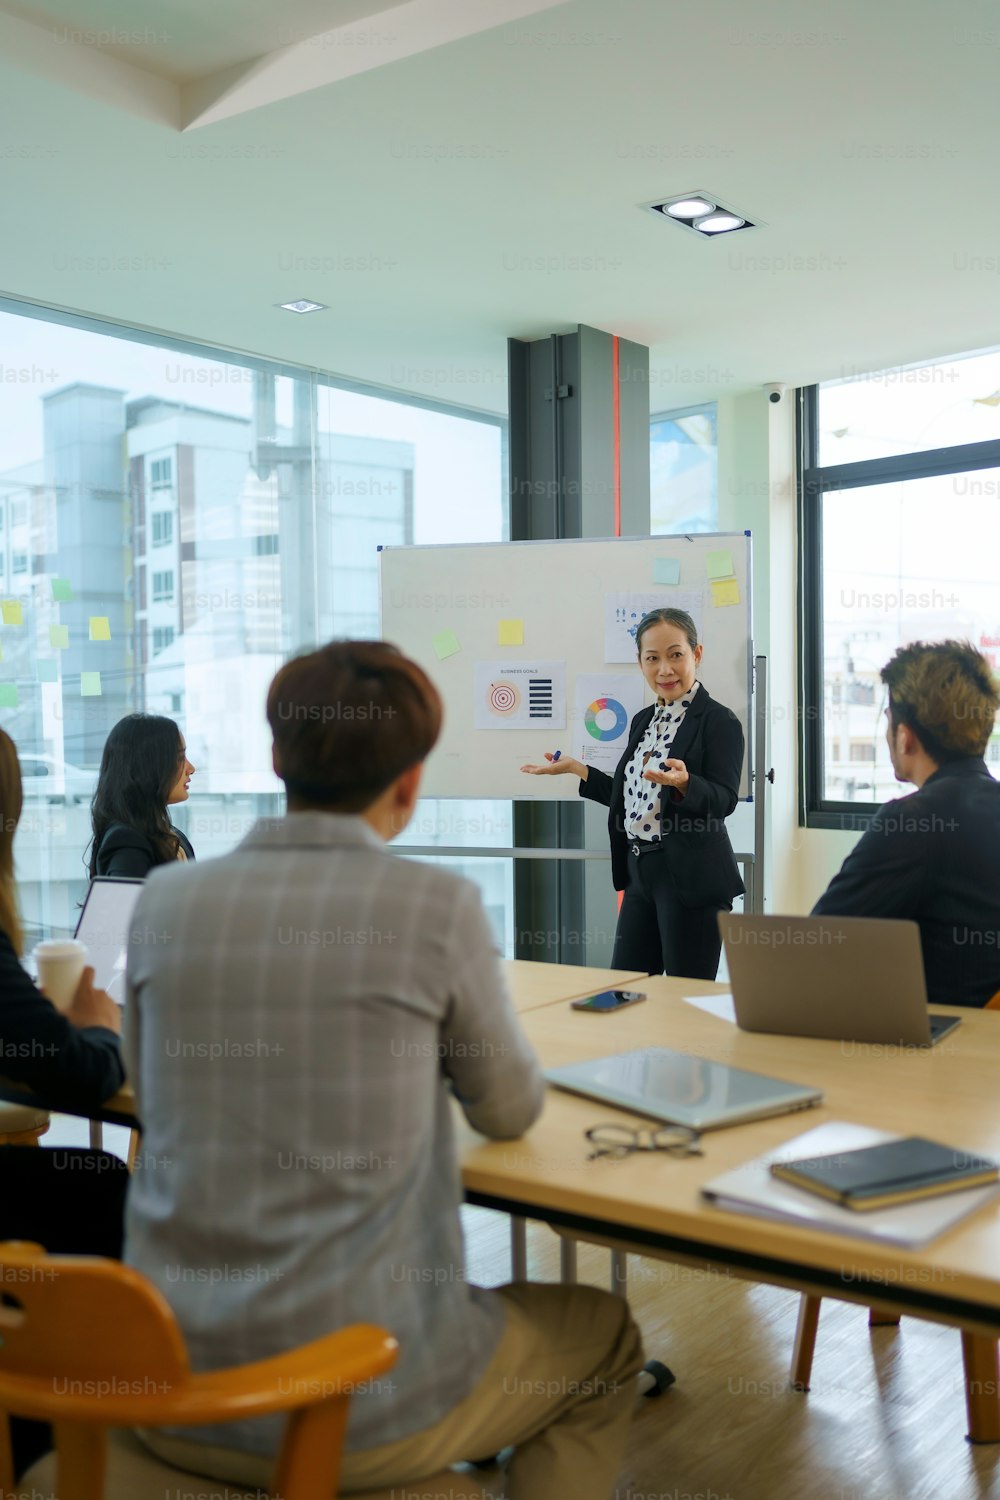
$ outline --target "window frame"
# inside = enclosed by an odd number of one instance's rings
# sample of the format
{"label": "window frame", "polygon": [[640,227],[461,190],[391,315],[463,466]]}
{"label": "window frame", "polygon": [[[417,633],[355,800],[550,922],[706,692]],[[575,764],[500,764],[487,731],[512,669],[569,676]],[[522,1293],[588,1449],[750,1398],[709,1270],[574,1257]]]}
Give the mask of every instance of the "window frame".
{"label": "window frame", "polygon": [[796,412],[797,489],[799,538],[798,631],[800,701],[804,706],[799,754],[799,826],[818,829],[864,831],[882,803],[835,800],[823,795],[824,696],[823,691],[823,592],[822,513],[824,499],[830,491],[889,484],[1000,467],[1000,439],[894,455],[838,465],[819,466],[819,384],[800,389]]}

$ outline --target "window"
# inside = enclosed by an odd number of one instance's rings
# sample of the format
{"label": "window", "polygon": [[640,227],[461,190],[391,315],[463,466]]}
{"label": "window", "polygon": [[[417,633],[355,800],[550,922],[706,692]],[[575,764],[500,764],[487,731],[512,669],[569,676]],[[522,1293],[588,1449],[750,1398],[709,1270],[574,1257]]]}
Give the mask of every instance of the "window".
{"label": "window", "polygon": [[174,597],[174,575],[172,570],[152,573],[152,602],[172,602]]}
{"label": "window", "polygon": [[717,431],[716,406],[712,404],[659,415],[652,418],[650,426],[651,449],[650,460],[651,534],[712,532],[718,530]]}
{"label": "window", "polygon": [[[280,814],[285,797],[272,772],[263,706],[267,685],[287,655],[317,641],[378,631],[378,545],[503,539],[506,525],[505,423],[497,418],[336,383],[318,373],[211,350],[0,299],[0,347],[11,366],[39,362],[63,372],[58,389],[0,383],[0,495],[8,506],[18,490],[33,524],[20,594],[25,628],[4,631],[0,685],[17,687],[17,706],[2,713],[22,757],[41,756],[72,769],[85,793],[55,821],[22,820],[15,851],[27,941],[72,933],[85,887],[82,855],[89,839],[88,801],[109,729],[127,712],[146,711],[176,718],[201,770],[190,801],[175,813],[202,858],[236,846],[256,818]],[[454,826],[453,803],[422,801],[412,840],[424,846],[511,845],[510,803],[467,803],[465,831]],[[509,951],[513,927],[512,862],[498,857],[445,860],[480,884],[501,945]],[[38,661],[51,659],[50,626],[67,630],[57,684],[39,682]],[[108,615],[111,640],[90,641],[89,616]],[[82,674],[100,671],[102,696],[82,696]]]}
{"label": "window", "polygon": [[151,462],[150,479],[151,487],[154,491],[161,489],[170,489],[172,485],[172,465],[170,457],[156,460]]}
{"label": "window", "polygon": [[[820,709],[805,715],[804,759],[805,819],[811,827],[843,827],[864,821],[879,803],[900,793],[885,744],[881,668],[899,646],[915,640],[968,639],[1000,668],[1000,601],[995,582],[1000,543],[1000,352],[809,388],[800,396],[802,595],[807,604],[803,638],[804,702]],[[867,760],[872,772],[859,782],[834,753],[835,736],[848,741],[851,761]],[[950,446],[931,447],[932,438]]]}
{"label": "window", "polygon": [[160,511],[152,513],[152,545],[157,546],[171,544],[173,539],[173,512]]}
{"label": "window", "polygon": [[11,559],[11,570],[13,574],[24,574],[28,572],[29,559],[26,553],[13,552]]}
{"label": "window", "polygon": [[28,512],[27,501],[24,499],[16,499],[11,502],[11,526],[25,525],[28,519]]}

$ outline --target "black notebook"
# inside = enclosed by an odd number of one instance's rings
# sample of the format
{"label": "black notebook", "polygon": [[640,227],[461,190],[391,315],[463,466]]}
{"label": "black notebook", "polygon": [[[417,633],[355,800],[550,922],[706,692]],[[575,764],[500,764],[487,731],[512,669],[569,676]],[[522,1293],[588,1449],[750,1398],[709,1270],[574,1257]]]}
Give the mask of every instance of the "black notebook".
{"label": "black notebook", "polygon": [[880,1145],[831,1155],[771,1164],[772,1175],[853,1210],[870,1210],[985,1185],[1000,1178],[1000,1165],[994,1161],[917,1137],[911,1137]]}

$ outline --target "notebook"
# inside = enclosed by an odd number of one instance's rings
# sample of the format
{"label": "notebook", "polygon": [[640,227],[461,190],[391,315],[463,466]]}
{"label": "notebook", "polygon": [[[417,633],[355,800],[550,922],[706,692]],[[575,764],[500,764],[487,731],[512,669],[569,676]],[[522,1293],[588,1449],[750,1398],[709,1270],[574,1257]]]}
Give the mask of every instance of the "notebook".
{"label": "notebook", "polygon": [[742,1070],[692,1055],[663,1048],[646,1048],[545,1070],[545,1078],[556,1087],[669,1123],[683,1124],[699,1131],[732,1125],[809,1107],[823,1099],[819,1089]]}
{"label": "notebook", "polygon": [[1000,1176],[1000,1167],[995,1161],[918,1137],[908,1137],[887,1143],[824,1156],[771,1164],[772,1175],[856,1211],[868,1211],[996,1182]]}

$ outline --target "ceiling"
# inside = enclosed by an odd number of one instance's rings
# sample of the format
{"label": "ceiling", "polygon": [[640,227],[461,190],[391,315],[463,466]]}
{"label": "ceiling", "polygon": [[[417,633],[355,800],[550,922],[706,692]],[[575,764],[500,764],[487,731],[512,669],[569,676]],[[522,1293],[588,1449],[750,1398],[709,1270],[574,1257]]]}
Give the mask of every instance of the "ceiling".
{"label": "ceiling", "polygon": [[[476,0],[411,0],[395,7],[364,0],[144,0],[0,0],[0,292],[494,411],[506,407],[506,337],[537,338],[587,323],[650,345],[653,409],[696,403],[770,382],[803,383],[1000,344],[1000,197],[993,188],[1000,123],[1000,20],[992,0],[876,7],[869,0],[670,3],[660,0]],[[641,210],[650,199],[701,188],[767,226],[706,242]],[[298,318],[275,305],[302,296],[328,304],[325,312]]]}

